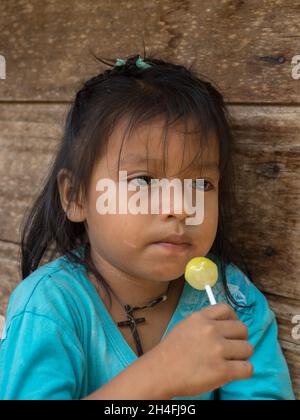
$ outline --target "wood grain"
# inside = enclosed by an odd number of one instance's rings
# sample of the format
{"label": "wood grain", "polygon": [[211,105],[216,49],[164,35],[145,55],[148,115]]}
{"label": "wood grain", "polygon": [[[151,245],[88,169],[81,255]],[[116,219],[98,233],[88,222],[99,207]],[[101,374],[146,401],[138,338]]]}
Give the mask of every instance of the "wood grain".
{"label": "wood grain", "polygon": [[0,192],[0,239],[13,242],[20,241],[20,233],[19,228],[26,211],[30,206],[39,190],[42,182],[53,159],[54,153],[63,131],[63,123],[67,108],[61,105],[30,105],[0,104]]}
{"label": "wood grain", "polygon": [[0,82],[0,101],[68,101],[82,80],[103,69],[92,58],[90,50],[104,58],[114,59],[136,53],[143,54],[143,40],[149,53],[187,65],[193,65],[195,69],[215,81],[230,102],[281,103],[299,103],[300,83],[292,78],[292,58],[299,54],[300,0],[152,0],[97,0],[62,1],[52,0],[38,1],[2,0],[0,4],[0,54],[5,56],[7,63],[7,80]]}
{"label": "wood grain", "polygon": [[233,224],[234,230],[234,241],[244,252],[245,258],[248,263],[253,275],[255,283],[265,292],[300,300],[300,265],[299,261],[300,249],[299,239],[300,231],[300,215],[299,211],[300,193],[300,108],[286,107],[265,107],[237,106],[231,108],[235,138],[235,165],[237,180],[237,190],[238,204]]}
{"label": "wood grain", "polygon": [[4,242],[0,240],[0,301],[0,315],[5,316],[10,295],[14,289],[21,280],[19,268],[19,259],[20,255],[19,248],[18,244]]}
{"label": "wood grain", "polygon": [[295,346],[290,343],[283,340],[281,340],[281,343],[283,350],[285,356],[288,364],[291,376],[292,377],[293,387],[296,397],[297,400],[300,400],[300,376],[299,372],[300,372],[299,368],[300,364],[300,345]]}

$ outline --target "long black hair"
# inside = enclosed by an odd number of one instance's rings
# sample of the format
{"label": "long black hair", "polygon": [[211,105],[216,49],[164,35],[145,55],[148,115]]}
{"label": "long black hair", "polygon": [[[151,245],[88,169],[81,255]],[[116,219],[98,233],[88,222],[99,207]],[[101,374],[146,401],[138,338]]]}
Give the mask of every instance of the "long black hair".
{"label": "long black hair", "polygon": [[[115,60],[104,60],[97,57],[98,62],[111,67],[84,83],[76,95],[67,116],[64,134],[54,161],[40,193],[23,221],[21,243],[21,271],[23,280],[40,265],[47,256],[49,262],[54,256],[65,255],[72,262],[81,264],[94,275],[106,292],[111,302],[111,288],[96,268],[91,258],[90,247],[85,223],[75,223],[69,220],[61,204],[57,178],[61,170],[66,169],[72,173],[72,183],[68,199],[70,205],[73,200],[82,200],[87,192],[93,168],[98,158],[103,154],[109,138],[115,127],[122,117],[126,117],[128,121],[128,129],[132,130],[138,124],[145,121],[149,122],[156,117],[164,117],[167,126],[178,120],[186,124],[191,118],[199,128],[199,147],[210,141],[209,133],[214,133],[218,139],[220,154],[219,219],[217,234],[211,250],[220,260],[223,283],[229,303],[239,306],[228,288],[225,269],[227,264],[234,263],[251,279],[251,274],[242,256],[234,246],[231,240],[231,228],[232,210],[235,204],[234,177],[234,169],[232,159],[232,146],[233,142],[230,118],[222,94],[209,80],[199,76],[190,68],[144,55],[143,60],[152,66],[146,69],[139,68],[136,64],[139,55],[127,57],[125,65],[115,66]],[[82,255],[72,252],[81,245],[85,251]]]}

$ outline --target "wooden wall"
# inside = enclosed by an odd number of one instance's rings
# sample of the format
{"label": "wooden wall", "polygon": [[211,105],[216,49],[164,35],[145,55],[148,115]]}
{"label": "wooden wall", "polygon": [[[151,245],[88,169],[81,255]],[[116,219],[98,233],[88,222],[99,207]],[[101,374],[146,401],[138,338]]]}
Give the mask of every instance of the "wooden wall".
{"label": "wooden wall", "polygon": [[239,204],[237,213],[235,238],[251,267],[258,287],[265,292],[278,318],[281,342],[289,364],[298,398],[300,397],[300,341],[292,337],[292,316],[300,313],[300,104],[300,82],[292,78],[292,57],[300,53],[300,1],[291,0],[79,0],[75,2],[71,0],[2,0],[0,4],[0,54],[5,56],[7,64],[7,79],[0,81],[0,312],[4,316],[9,294],[21,279],[18,266],[20,233],[19,226],[22,216],[32,201],[46,172],[62,132],[63,123],[71,98],[82,80],[98,72],[99,67],[91,57],[90,50],[103,57],[120,58],[133,53],[143,53],[143,38],[148,51],[167,59],[190,65],[216,82],[224,94],[232,112],[236,143],[235,147],[236,167],[239,172],[237,189]]}

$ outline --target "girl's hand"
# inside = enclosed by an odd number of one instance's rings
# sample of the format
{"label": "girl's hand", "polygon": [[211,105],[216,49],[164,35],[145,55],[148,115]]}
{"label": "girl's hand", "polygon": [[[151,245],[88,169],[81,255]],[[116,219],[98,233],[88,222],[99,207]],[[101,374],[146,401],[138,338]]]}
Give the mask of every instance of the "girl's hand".
{"label": "girl's hand", "polygon": [[253,367],[248,361],[255,351],[248,341],[248,329],[243,323],[239,321],[234,311],[229,305],[219,304],[194,313],[176,325],[166,337],[153,349],[160,369],[161,379],[173,397],[180,396],[192,396],[209,392],[219,388],[232,381],[250,378],[253,374]]}

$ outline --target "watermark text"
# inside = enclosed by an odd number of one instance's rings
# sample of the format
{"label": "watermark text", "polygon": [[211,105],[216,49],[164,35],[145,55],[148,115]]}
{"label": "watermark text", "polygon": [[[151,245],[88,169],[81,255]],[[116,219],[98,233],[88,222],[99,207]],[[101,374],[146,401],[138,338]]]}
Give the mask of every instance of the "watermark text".
{"label": "watermark text", "polygon": [[2,55],[0,55],[0,80],[5,80],[6,78],[6,60],[4,56]]}
{"label": "watermark text", "polygon": [[292,78],[295,80],[299,80],[300,78],[300,55],[297,55],[293,57],[292,62],[292,67],[293,65],[292,72]]}
{"label": "watermark text", "polygon": [[292,338],[295,340],[300,340],[300,314],[298,315],[293,316],[292,320],[292,324],[296,325],[295,326],[292,330]]}
{"label": "watermark text", "polygon": [[[199,225],[203,223],[204,219],[204,179],[184,179],[183,182],[179,179],[151,179],[151,183],[147,184],[142,178],[137,176],[134,180],[128,181],[127,176],[127,171],[119,171],[119,182],[106,178],[101,179],[97,182],[96,191],[101,192],[96,203],[96,209],[99,215],[110,214],[168,214],[171,212],[175,214],[184,214],[195,217],[187,217],[184,224],[191,225]],[[135,182],[138,179],[144,181],[140,184]],[[173,204],[171,206],[171,199]]]}

